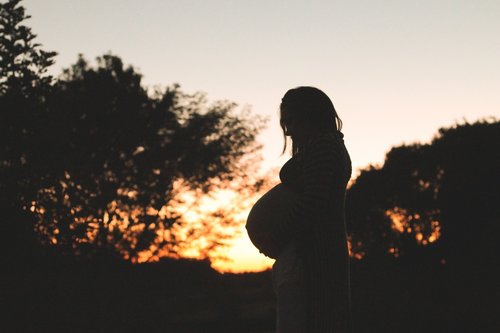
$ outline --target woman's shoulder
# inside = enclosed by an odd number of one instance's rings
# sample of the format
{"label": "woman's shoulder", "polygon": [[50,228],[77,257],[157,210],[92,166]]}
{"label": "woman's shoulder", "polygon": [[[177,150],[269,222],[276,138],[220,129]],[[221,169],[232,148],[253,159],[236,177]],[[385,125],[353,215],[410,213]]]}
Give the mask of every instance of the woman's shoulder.
{"label": "woman's shoulder", "polygon": [[311,140],[304,149],[304,160],[310,161],[312,163],[317,163],[315,161],[321,161],[321,163],[327,163],[327,161],[334,163],[342,163],[346,165],[351,164],[351,162],[349,154],[343,140],[343,133],[338,131],[332,132],[320,133],[313,138]]}
{"label": "woman's shoulder", "polygon": [[306,145],[306,151],[315,150],[322,150],[335,149],[335,147],[338,147],[338,144],[343,142],[343,138],[344,136],[342,132],[338,131],[331,132],[330,130],[326,132],[321,132],[317,134],[310,139]]}

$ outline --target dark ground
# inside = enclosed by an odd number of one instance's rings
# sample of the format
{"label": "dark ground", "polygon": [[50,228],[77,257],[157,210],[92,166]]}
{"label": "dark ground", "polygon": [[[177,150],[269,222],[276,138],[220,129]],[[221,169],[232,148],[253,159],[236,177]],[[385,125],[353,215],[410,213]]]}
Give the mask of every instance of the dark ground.
{"label": "dark ground", "polygon": [[[275,297],[272,290],[271,271],[251,274],[221,274],[211,269],[208,262],[167,260],[158,264],[129,265],[108,262],[100,264],[61,260],[28,265],[15,264],[3,271],[1,282],[1,302],[3,306],[0,332],[184,332],[188,333],[221,332],[273,332],[275,316]],[[443,265],[433,267],[389,261],[384,264],[353,263],[352,278],[355,332],[449,332],[457,330],[461,332],[499,332],[497,294],[488,287],[497,284],[482,276],[482,285],[475,284]]]}

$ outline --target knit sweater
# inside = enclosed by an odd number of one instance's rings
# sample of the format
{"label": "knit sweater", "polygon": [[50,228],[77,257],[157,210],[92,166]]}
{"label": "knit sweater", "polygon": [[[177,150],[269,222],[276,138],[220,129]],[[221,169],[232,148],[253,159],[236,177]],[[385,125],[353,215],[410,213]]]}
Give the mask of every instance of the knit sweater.
{"label": "knit sweater", "polygon": [[303,263],[302,275],[305,283],[307,302],[308,333],[347,332],[351,324],[351,303],[349,277],[349,260],[345,214],[345,205],[346,187],[352,172],[351,161],[343,140],[343,133],[337,131],[318,134],[307,143],[302,151],[295,155],[283,165],[279,175],[282,183],[292,187],[301,193],[300,198],[290,211],[289,218],[277,223],[271,233],[270,239],[278,244],[286,244],[290,241],[297,241],[297,254]]}

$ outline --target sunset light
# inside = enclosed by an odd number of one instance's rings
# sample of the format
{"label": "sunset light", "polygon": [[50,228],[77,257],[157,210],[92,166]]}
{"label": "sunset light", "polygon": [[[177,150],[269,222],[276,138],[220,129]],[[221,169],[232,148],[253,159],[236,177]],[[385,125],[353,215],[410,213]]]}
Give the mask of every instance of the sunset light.
{"label": "sunset light", "polygon": [[[438,209],[432,211],[426,212],[424,216],[418,213],[410,214],[405,208],[395,207],[392,209],[386,210],[385,214],[389,217],[392,222],[391,227],[395,232],[402,233],[414,234],[416,240],[418,244],[425,245],[437,241],[441,235],[441,227],[439,222],[436,218],[440,212]],[[398,251],[396,248],[391,248],[389,252],[397,255]]]}
{"label": "sunset light", "polygon": [[[281,167],[290,156],[281,154],[283,143],[278,110],[280,99],[287,89],[303,84],[320,86],[332,99],[344,125],[345,142],[353,163],[351,183],[367,165],[382,166],[385,153],[391,146],[405,142],[428,141],[438,127],[464,117],[473,118],[498,113],[498,95],[496,90],[482,88],[498,86],[497,45],[488,41],[496,40],[495,27],[494,4],[461,4],[456,12],[442,2],[407,6],[400,3],[391,6],[342,2],[293,3],[286,6],[274,2],[265,4],[170,2],[153,1],[144,6],[125,1],[120,7],[111,2],[89,3],[26,0],[26,5],[33,17],[30,21],[42,45],[58,50],[57,63],[48,70],[54,76],[71,64],[81,51],[89,60],[109,49],[116,52],[128,63],[139,68],[149,88],[179,82],[188,92],[203,91],[213,101],[227,99],[271,119],[268,126],[258,137],[263,144],[263,171]],[[169,207],[156,212],[148,208],[138,208],[142,213],[161,216],[182,215],[184,229],[175,226],[170,230],[157,230],[159,240],[167,241],[176,233],[185,242],[166,252],[156,247],[140,252],[136,262],[152,261],[163,255],[177,255],[200,258],[210,257],[217,270],[258,270],[268,268],[272,261],[253,248],[242,226],[251,205],[258,197],[238,198],[238,193],[221,193],[212,198],[186,193]],[[386,211],[395,232],[413,233],[418,245],[438,241],[441,230],[440,220],[421,217],[427,222],[420,224],[418,214],[408,215],[400,208]],[[88,219],[111,219],[105,224],[111,228],[128,229],[128,220],[135,214],[133,209],[111,203],[106,212]],[[219,242],[230,244],[225,248],[231,261],[224,261],[210,248],[219,240],[207,236],[205,228],[214,228],[223,233],[216,223],[223,221],[217,211],[232,220],[232,228]],[[117,195],[133,199],[137,193],[132,189],[120,189]],[[457,12],[475,13],[465,22]],[[126,231],[131,235],[141,233],[140,226]],[[140,144],[133,153],[140,156],[145,148]],[[430,185],[422,179],[419,184],[423,191]],[[112,211],[125,216],[109,217]],[[87,235],[90,240],[95,231],[89,230]],[[156,167],[153,172],[158,175],[162,170]],[[75,9],[80,19],[73,18]],[[51,238],[50,242],[57,243],[57,238]],[[157,36],[150,40],[143,36]],[[353,255],[361,258],[361,251]]]}

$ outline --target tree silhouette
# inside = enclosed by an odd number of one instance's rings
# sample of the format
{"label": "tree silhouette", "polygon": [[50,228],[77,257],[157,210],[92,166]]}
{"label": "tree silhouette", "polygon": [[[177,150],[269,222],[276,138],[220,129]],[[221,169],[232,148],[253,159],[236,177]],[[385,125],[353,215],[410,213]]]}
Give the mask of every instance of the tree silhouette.
{"label": "tree silhouette", "polygon": [[38,152],[34,148],[33,143],[37,140],[46,106],[45,99],[51,88],[52,77],[45,74],[48,68],[54,62],[53,57],[58,53],[41,50],[40,44],[34,42],[36,35],[32,33],[31,28],[21,24],[30,17],[19,4],[20,0],[11,0],[0,4],[0,194],[0,209],[2,213],[2,223],[6,231],[2,235],[2,244],[11,254],[3,256],[5,260],[15,261],[18,256],[25,257],[36,253],[36,240],[32,231],[32,217],[20,208],[26,200],[34,195],[34,189],[27,177],[30,173],[29,164]]}
{"label": "tree silhouette", "polygon": [[[363,259],[355,263],[353,271],[354,301],[358,309],[358,321],[365,331],[407,331],[410,327],[416,331],[449,331],[464,329],[471,331],[498,331],[498,311],[496,293],[499,276],[497,255],[500,249],[496,239],[500,229],[500,172],[500,121],[494,117],[492,121],[483,120],[441,128],[429,144],[413,144],[394,147],[387,153],[384,164],[381,168],[370,167],[362,171],[348,191],[346,205],[353,255]],[[379,304],[388,304],[380,312],[372,313]],[[386,324],[394,319],[390,328]]]}
{"label": "tree silhouette", "polygon": [[363,171],[348,191],[347,214],[351,223],[351,235],[354,250],[375,257],[390,255],[415,259],[417,255],[432,251],[434,259],[444,263],[452,261],[459,265],[485,263],[493,263],[493,253],[498,253],[498,246],[492,237],[498,232],[499,208],[499,194],[497,189],[500,184],[499,176],[500,164],[500,123],[494,119],[491,123],[485,120],[446,128],[441,128],[430,144],[416,144],[394,147],[387,153],[384,165],[380,168],[371,167]]}
{"label": "tree silhouette", "polygon": [[483,121],[478,121],[472,124],[466,123],[461,126],[439,129],[439,135],[432,143],[434,156],[439,161],[440,167],[444,171],[440,180],[438,200],[443,224],[443,243],[448,259],[453,263],[463,263],[471,268],[486,267],[493,268],[498,262],[496,256],[500,248],[495,238],[500,230],[500,194],[498,190],[500,186],[500,122],[495,118],[493,122]]}
{"label": "tree silhouette", "polygon": [[[365,252],[376,255],[392,253],[398,255],[420,252],[427,244],[439,245],[442,259],[457,257],[459,251],[466,249],[468,255],[478,255],[477,250],[491,243],[491,236],[497,225],[491,221],[498,220],[498,191],[494,189],[499,183],[497,170],[500,166],[499,148],[500,128],[499,121],[479,121],[472,124],[467,123],[449,128],[442,128],[430,144],[417,144],[394,147],[387,155],[384,165],[380,168],[373,167],[363,170],[349,191],[348,212],[350,217],[353,243],[361,242]],[[487,256],[488,250],[480,256]]]}
{"label": "tree silhouette", "polygon": [[19,97],[32,98],[35,94],[39,93],[50,84],[52,77],[45,74],[47,70],[54,62],[53,57],[58,53],[45,51],[40,48],[41,44],[32,42],[37,37],[32,32],[30,28],[20,23],[32,17],[26,14],[24,7],[19,6],[20,0],[10,0],[0,5],[0,95],[3,96],[8,93]]}
{"label": "tree silhouette", "polygon": [[[2,109],[2,133],[6,140],[2,140],[2,185],[9,197],[2,205],[10,207],[12,224],[34,227],[40,241],[58,252],[91,256],[113,255],[136,261],[140,253],[147,250],[152,255],[162,252],[175,252],[180,241],[171,230],[186,221],[178,211],[170,209],[180,191],[194,191],[198,197],[220,188],[235,186],[258,189],[262,181],[255,173],[261,147],[255,140],[267,119],[251,114],[247,107],[237,113],[237,104],[229,101],[219,101],[209,104],[204,93],[185,94],[177,83],[163,90],[158,88],[150,95],[141,84],[141,75],[132,66],[124,67],[122,59],[110,53],[97,57],[97,66],[92,67],[82,55],[53,84],[50,78],[41,75],[51,63],[48,58],[54,54],[37,50],[38,44],[27,44],[29,48],[23,49],[27,60],[6,67],[7,79],[3,80]],[[236,223],[231,216],[221,218],[222,212],[205,215],[205,223],[181,241],[187,243],[198,237],[214,232],[206,246],[209,252],[224,244],[224,239],[231,237],[220,228],[211,227],[211,223],[228,226]],[[2,16],[9,30],[12,21],[20,22],[26,18],[23,7],[15,8],[19,1],[12,1],[2,7]],[[18,47],[11,47],[2,48],[2,58],[10,61],[17,57]],[[35,217],[31,225],[25,222],[31,216]],[[21,36],[30,29],[23,28]]]}
{"label": "tree silhouette", "polygon": [[201,188],[205,194],[214,188],[214,181],[225,183],[235,178],[249,179],[249,170],[238,163],[242,157],[256,154],[262,146],[254,141],[263,124],[259,118],[250,119],[248,109],[238,115],[234,114],[236,103],[221,101],[208,105],[203,93],[183,94],[177,84],[150,98],[140,83],[140,75],[130,67],[125,69],[119,57],[108,54],[97,58],[98,68],[91,68],[81,55],[76,63],[61,76],[48,100],[50,112],[47,116],[45,132],[38,142],[37,178],[43,181],[36,198],[37,205],[34,209],[41,219],[36,228],[47,242],[55,243],[62,252],[85,251],[99,249],[107,253],[116,251],[126,258],[135,259],[140,251],[148,250],[153,243],[156,251],[177,244],[174,234],[157,243],[158,233],[169,229],[182,218],[177,214],[169,214],[166,209],[173,198],[174,183],[181,178],[190,190]]}

